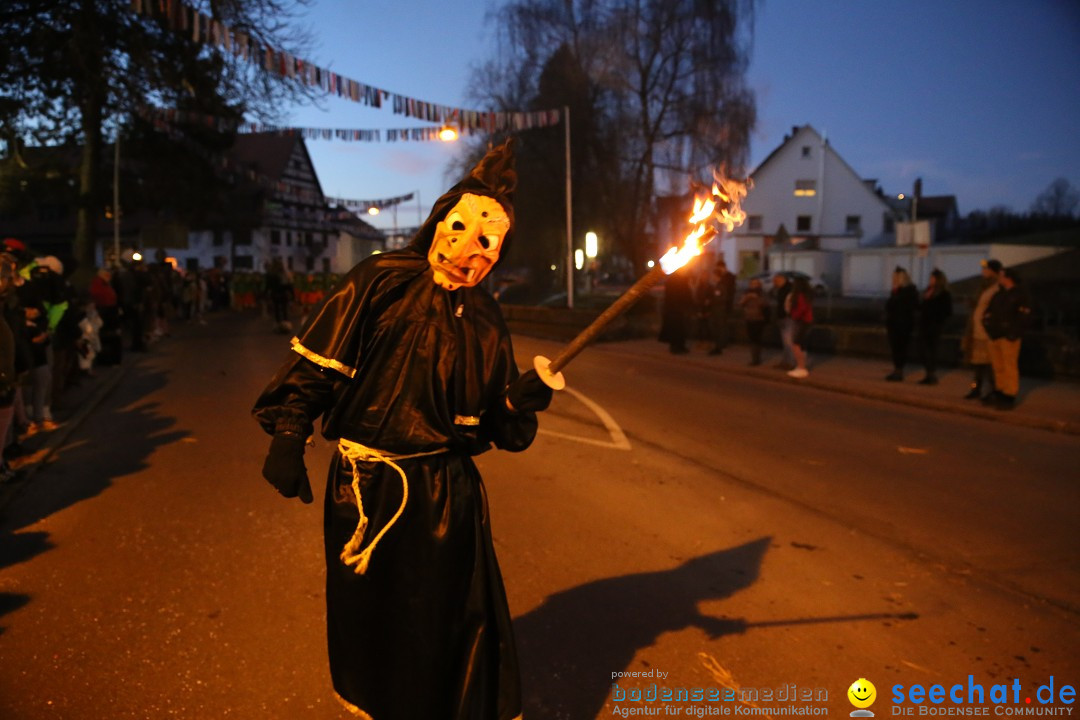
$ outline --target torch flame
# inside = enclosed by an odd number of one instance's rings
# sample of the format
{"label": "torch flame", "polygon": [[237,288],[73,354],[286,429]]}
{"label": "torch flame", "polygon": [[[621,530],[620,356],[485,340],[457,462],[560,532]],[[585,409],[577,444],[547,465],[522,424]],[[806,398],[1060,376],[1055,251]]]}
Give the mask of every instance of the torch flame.
{"label": "torch flame", "polygon": [[[707,226],[713,217],[730,232],[745,221],[746,214],[741,207],[741,201],[746,195],[751,181],[741,183],[714,172],[714,182],[710,196],[706,197],[696,196],[689,222],[694,228],[686,237],[681,248],[672,247],[659,261],[664,273],[669,275],[685,265],[692,259],[701,254],[704,247],[717,232]],[[717,198],[721,206],[717,212],[718,203]]]}

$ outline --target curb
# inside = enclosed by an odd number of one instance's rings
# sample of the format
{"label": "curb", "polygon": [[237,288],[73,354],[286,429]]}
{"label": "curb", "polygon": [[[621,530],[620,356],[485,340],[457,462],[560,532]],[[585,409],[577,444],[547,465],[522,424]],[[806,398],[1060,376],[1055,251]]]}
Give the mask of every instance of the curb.
{"label": "curb", "polygon": [[40,459],[27,467],[21,477],[15,481],[0,486],[0,514],[27,487],[39,470],[48,464],[59,449],[97,407],[109,396],[131,368],[140,362],[137,359],[129,363],[119,365],[115,373],[109,378],[81,405],[77,411],[54,432],[50,434],[44,445],[38,452],[44,451]]}
{"label": "curb", "polygon": [[[1080,423],[1064,420],[1020,414],[1015,411],[1001,411],[980,407],[959,405],[953,402],[928,398],[904,397],[881,390],[854,387],[819,379],[812,375],[808,378],[798,380],[766,370],[707,363],[684,357],[684,362],[688,361],[696,367],[788,385],[796,385],[829,392],[941,412],[963,415],[989,421],[1073,435],[1080,435]],[[593,347],[626,357],[646,357],[650,356],[618,349],[613,343]]]}

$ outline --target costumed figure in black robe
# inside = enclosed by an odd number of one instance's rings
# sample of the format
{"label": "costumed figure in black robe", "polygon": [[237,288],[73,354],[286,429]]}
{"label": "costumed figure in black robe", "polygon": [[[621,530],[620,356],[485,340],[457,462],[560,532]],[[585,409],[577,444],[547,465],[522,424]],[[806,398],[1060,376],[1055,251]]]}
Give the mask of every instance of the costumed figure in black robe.
{"label": "costumed figure in black robe", "polygon": [[513,720],[521,715],[520,680],[508,606],[492,543],[485,489],[471,457],[493,446],[517,452],[529,447],[537,430],[536,412],[547,408],[552,393],[532,369],[519,377],[508,333],[497,304],[479,283],[495,264],[514,227],[511,197],[516,178],[508,142],[489,152],[470,174],[440,198],[408,248],[372,256],[357,265],[292,340],[292,355],[257,401],[253,415],[273,438],[262,474],[286,497],[313,498],[303,462],[303,444],[321,415],[323,436],[340,444],[331,465],[325,499],[324,527],[327,567],[327,615],[330,668],[335,692],[354,716],[379,720]]}

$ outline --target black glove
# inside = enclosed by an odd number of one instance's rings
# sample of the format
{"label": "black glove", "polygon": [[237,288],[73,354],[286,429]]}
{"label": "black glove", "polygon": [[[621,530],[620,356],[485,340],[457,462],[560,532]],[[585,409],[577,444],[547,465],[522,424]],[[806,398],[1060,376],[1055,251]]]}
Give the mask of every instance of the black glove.
{"label": "black glove", "polygon": [[534,368],[522,375],[510,385],[507,391],[507,399],[513,411],[518,412],[528,411],[537,412],[547,409],[553,396],[553,390],[541,380]]}
{"label": "black glove", "polygon": [[274,434],[262,471],[263,476],[286,498],[299,497],[304,504],[313,502],[313,496],[303,459],[305,439],[295,434]]}

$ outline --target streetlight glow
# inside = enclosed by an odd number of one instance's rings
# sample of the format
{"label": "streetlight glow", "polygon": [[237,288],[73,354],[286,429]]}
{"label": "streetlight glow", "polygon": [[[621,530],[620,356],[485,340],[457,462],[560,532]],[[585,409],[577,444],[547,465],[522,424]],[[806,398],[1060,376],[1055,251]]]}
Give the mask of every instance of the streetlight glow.
{"label": "streetlight glow", "polygon": [[598,235],[594,232],[590,231],[586,233],[585,240],[586,241],[585,248],[585,256],[591,259],[596,258],[598,253]]}
{"label": "streetlight glow", "polygon": [[380,209],[377,207],[373,206],[368,208],[367,213],[372,216],[376,216],[380,213]]}
{"label": "streetlight glow", "polygon": [[446,142],[452,142],[458,139],[458,133],[456,129],[449,125],[444,125],[439,131],[438,136],[441,141]]}
{"label": "streetlight glow", "polygon": [[652,268],[655,266],[655,262],[653,260],[649,260],[647,263],[647,267],[651,269]]}
{"label": "streetlight glow", "polygon": [[577,270],[582,270],[584,266],[584,252],[579,248],[574,251],[574,258],[575,266]]}

